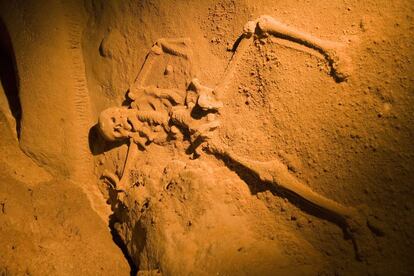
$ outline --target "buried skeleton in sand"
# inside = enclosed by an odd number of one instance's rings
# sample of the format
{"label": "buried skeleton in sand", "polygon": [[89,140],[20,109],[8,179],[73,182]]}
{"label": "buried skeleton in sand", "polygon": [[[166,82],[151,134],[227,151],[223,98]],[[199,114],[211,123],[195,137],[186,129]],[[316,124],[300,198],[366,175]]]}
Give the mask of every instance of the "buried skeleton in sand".
{"label": "buried skeleton in sand", "polygon": [[[287,166],[280,161],[276,160],[261,162],[244,158],[227,149],[220,140],[215,130],[220,127],[220,113],[226,106],[219,100],[233,79],[236,68],[240,62],[243,54],[248,46],[256,39],[271,35],[286,39],[315,49],[323,54],[331,68],[332,76],[338,81],[345,81],[349,76],[350,72],[349,61],[344,54],[342,45],[334,42],[322,40],[311,35],[288,27],[268,16],[263,16],[256,20],[249,22],[245,25],[244,32],[239,39],[233,56],[222,80],[214,89],[201,85],[197,79],[193,79],[185,91],[142,85],[142,75],[147,76],[147,72],[144,66],[128,95],[132,100],[130,107],[112,108],[103,111],[99,118],[99,128],[104,137],[110,141],[129,139],[129,148],[123,171],[120,178],[106,170],[102,176],[110,181],[114,189],[121,193],[127,192],[130,187],[129,172],[137,157],[145,151],[152,143],[164,146],[181,141],[188,143],[188,148],[183,150],[194,158],[204,153],[211,154],[224,160],[226,164],[233,164],[254,175],[262,182],[267,183],[282,191],[288,192],[305,204],[326,214],[342,227],[351,236],[358,257],[363,257],[363,248],[360,243],[362,232],[367,239],[367,221],[355,208],[342,205],[315,192],[288,171]],[[156,55],[167,54],[187,59],[189,55],[179,47],[186,44],[186,40],[174,40],[162,39],[155,44],[152,50]]]}

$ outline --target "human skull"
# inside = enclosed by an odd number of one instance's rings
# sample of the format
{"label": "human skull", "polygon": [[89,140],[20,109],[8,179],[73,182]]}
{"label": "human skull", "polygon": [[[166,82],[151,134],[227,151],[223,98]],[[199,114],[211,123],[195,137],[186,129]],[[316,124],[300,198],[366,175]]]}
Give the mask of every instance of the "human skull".
{"label": "human skull", "polygon": [[103,110],[100,115],[98,123],[99,129],[104,138],[109,141],[122,140],[128,138],[132,129],[131,125],[128,121],[127,114],[128,109],[124,108],[113,107]]}

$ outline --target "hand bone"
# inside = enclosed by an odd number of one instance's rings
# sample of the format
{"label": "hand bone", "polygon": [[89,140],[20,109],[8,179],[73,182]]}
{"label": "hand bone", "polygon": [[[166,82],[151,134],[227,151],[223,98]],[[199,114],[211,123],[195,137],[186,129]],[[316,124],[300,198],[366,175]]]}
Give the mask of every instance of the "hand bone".
{"label": "hand bone", "polygon": [[214,94],[214,90],[206,86],[202,85],[201,84],[198,79],[194,78],[192,81],[192,85],[194,86],[195,90],[196,93],[197,91],[198,97],[197,104],[205,111],[211,110],[215,110],[216,111],[223,107],[223,103],[222,102],[217,100]]}

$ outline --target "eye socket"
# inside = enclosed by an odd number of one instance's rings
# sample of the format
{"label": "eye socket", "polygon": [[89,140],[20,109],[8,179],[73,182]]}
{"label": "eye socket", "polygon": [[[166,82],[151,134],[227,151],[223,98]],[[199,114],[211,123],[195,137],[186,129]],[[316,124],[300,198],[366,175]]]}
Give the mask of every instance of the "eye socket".
{"label": "eye socket", "polygon": [[116,121],[115,117],[111,117],[112,124],[113,123],[117,122]]}

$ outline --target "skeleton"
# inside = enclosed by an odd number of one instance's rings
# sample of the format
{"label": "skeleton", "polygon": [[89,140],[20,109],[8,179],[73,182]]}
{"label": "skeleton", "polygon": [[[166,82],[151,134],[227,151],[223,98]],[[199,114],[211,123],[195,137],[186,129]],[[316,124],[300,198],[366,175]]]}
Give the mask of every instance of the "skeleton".
{"label": "skeleton", "polygon": [[[154,63],[154,57],[165,54],[176,56],[191,61],[192,54],[184,47],[189,43],[188,39],[160,40],[155,43],[148,56],[147,61],[140,72],[128,95],[132,99],[131,108],[110,108],[102,112],[99,118],[99,128],[103,136],[109,141],[129,139],[129,148],[123,171],[119,179],[115,174],[105,171],[103,177],[109,180],[113,187],[121,193],[125,192],[130,186],[128,172],[141,151],[152,143],[163,145],[175,140],[186,140],[190,142],[190,147],[186,150],[195,157],[203,153],[212,154],[217,157],[237,165],[257,176],[261,181],[272,185],[276,188],[292,194],[305,203],[324,212],[332,217],[352,237],[358,258],[362,256],[362,251],[357,242],[357,234],[364,230],[366,222],[355,208],[344,206],[315,192],[290,173],[286,165],[276,159],[266,162],[254,161],[241,157],[224,147],[216,136],[214,130],[220,127],[219,116],[224,104],[219,100],[230,83],[235,70],[244,52],[254,39],[270,35],[283,38],[312,48],[322,53],[331,67],[333,77],[338,81],[344,81],[349,77],[350,69],[347,56],[343,52],[344,46],[339,43],[323,40],[289,27],[268,16],[263,16],[258,19],[247,23],[234,54],[226,70],[222,82],[213,89],[201,85],[198,79],[192,79],[185,92],[179,89],[168,89],[143,85]],[[201,115],[199,119],[195,119],[192,115],[194,111],[198,111]],[[168,66],[164,74],[168,74],[174,69]]]}

